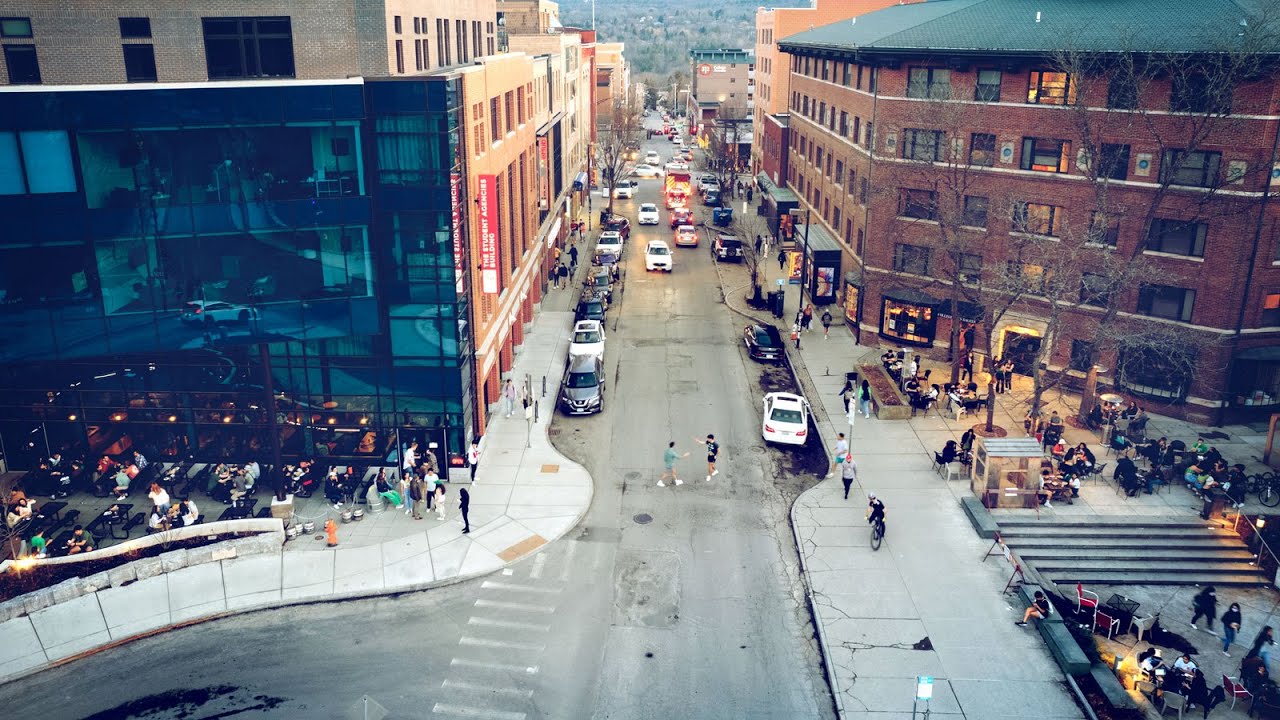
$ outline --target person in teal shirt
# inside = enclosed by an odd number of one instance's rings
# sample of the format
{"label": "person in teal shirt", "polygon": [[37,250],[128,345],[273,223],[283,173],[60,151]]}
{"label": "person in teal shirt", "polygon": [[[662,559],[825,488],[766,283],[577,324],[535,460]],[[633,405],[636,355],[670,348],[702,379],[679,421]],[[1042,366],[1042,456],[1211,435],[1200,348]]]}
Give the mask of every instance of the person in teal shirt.
{"label": "person in teal shirt", "polygon": [[44,536],[44,530],[40,530],[33,535],[29,542],[33,556],[44,558],[46,555],[47,542]]}
{"label": "person in teal shirt", "polygon": [[664,470],[656,484],[660,487],[665,487],[665,479],[669,474],[676,485],[680,485],[684,483],[677,476],[675,468],[675,462],[681,457],[686,457],[690,454],[687,452],[682,455],[675,449],[675,442],[671,441],[664,455]]}

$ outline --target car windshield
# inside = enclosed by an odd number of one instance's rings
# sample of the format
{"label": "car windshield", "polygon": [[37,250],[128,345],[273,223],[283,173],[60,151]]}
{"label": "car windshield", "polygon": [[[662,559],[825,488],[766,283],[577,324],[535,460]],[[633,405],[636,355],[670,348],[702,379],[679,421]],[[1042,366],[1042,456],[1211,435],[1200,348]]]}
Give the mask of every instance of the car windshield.
{"label": "car windshield", "polygon": [[652,246],[649,250],[649,254],[654,255],[665,255],[669,254],[668,248],[664,246]]}
{"label": "car windshield", "polygon": [[780,423],[799,424],[804,421],[802,414],[799,410],[776,407],[771,411],[770,420]]}
{"label": "car windshield", "polygon": [[574,338],[573,342],[578,343],[596,343],[601,342],[600,332],[597,330],[586,330],[576,332]]}
{"label": "car windshield", "polygon": [[758,329],[755,332],[756,343],[761,347],[772,347],[773,343],[772,339],[766,330]]}
{"label": "car windshield", "polygon": [[595,314],[603,311],[600,302],[596,300],[582,301],[582,311],[589,314]]}
{"label": "car windshield", "polygon": [[570,388],[579,389],[596,387],[598,383],[595,372],[585,372],[581,373],[569,373],[566,385]]}

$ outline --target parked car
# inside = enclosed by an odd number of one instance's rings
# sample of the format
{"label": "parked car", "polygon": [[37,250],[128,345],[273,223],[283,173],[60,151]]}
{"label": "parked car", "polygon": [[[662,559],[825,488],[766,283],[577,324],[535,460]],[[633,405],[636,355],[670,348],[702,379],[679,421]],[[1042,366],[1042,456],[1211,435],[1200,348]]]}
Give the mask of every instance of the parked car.
{"label": "parked car", "polygon": [[618,232],[624,240],[629,239],[631,229],[629,220],[623,216],[615,214],[604,219],[602,225],[602,230]]}
{"label": "parked car", "polygon": [[584,288],[603,295],[607,301],[612,301],[612,285],[617,279],[617,263],[605,265],[594,265],[589,268],[584,283]]}
{"label": "parked car", "polygon": [[719,184],[718,180],[714,174],[706,173],[700,175],[698,181],[698,188],[701,193],[712,187],[718,188]]}
{"label": "parked car", "polygon": [[782,392],[773,392],[764,396],[763,403],[762,438],[766,442],[796,445],[803,445],[807,439],[809,405],[806,399],[798,395]]}
{"label": "parked car", "polygon": [[717,187],[703,191],[703,197],[702,197],[704,204],[710,207],[718,207],[721,203],[721,192]]}
{"label": "parked car", "polygon": [[603,294],[588,289],[583,292],[575,311],[575,321],[582,320],[595,320],[603,323],[608,306],[608,302]]}
{"label": "parked car", "polygon": [[691,148],[686,148],[682,151],[681,156],[687,162],[691,162],[693,159],[693,152]]}
{"label": "parked car", "polygon": [[603,358],[605,343],[605,336],[603,324],[597,320],[583,320],[575,323],[573,335],[568,352],[569,358],[586,355]]}
{"label": "parked car", "polygon": [[220,301],[191,301],[186,303],[181,315],[181,321],[192,324],[207,324],[237,322],[246,322],[259,319],[258,309],[252,307]]}
{"label": "parked car", "polygon": [[711,245],[711,254],[714,259],[738,262],[743,259],[743,248],[742,241],[734,235],[717,234],[714,239]]}
{"label": "parked car", "polygon": [[755,324],[745,327],[743,335],[745,344],[749,355],[752,359],[769,362],[776,362],[782,360],[784,353],[783,339],[779,330],[775,326],[768,324]]}
{"label": "parked car", "polygon": [[677,247],[696,247],[699,241],[697,229],[691,225],[682,225],[674,232],[674,242]]}
{"label": "parked car", "polygon": [[637,216],[638,225],[657,225],[660,221],[660,211],[656,204],[652,203],[644,203],[640,205]]}
{"label": "parked car", "polygon": [[673,269],[673,265],[671,251],[666,242],[659,240],[652,240],[647,243],[645,254],[645,265],[646,271],[657,270],[664,270],[670,273]]}
{"label": "parked car", "polygon": [[617,255],[621,256],[624,242],[621,234],[616,231],[603,231],[597,239],[596,249],[614,250]]}
{"label": "parked car", "polygon": [[662,176],[662,169],[658,166],[650,164],[639,164],[634,167],[632,172],[636,177],[645,178],[653,178]]}
{"label": "parked car", "polygon": [[630,180],[623,180],[618,182],[614,188],[613,192],[616,199],[630,199],[634,198],[636,183]]}
{"label": "parked car", "polygon": [[655,151],[650,151],[646,153],[645,159],[645,163],[651,165],[661,165],[661,159],[659,153]]}
{"label": "parked car", "polygon": [[570,414],[589,414],[604,411],[604,394],[606,379],[602,360],[596,357],[585,355],[571,358],[562,381],[559,398],[560,404],[564,411]]}
{"label": "parked car", "polygon": [[673,208],[669,214],[670,220],[670,227],[673,229],[683,225],[691,225],[694,221],[694,217],[692,209],[685,207]]}

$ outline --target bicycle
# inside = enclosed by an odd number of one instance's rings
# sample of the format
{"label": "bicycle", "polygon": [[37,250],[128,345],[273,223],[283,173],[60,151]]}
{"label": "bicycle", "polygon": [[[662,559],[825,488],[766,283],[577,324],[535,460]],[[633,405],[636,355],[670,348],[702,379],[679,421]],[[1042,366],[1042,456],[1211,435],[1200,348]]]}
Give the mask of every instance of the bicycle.
{"label": "bicycle", "polygon": [[1246,487],[1253,486],[1261,504],[1267,507],[1274,507],[1280,504],[1280,477],[1271,472],[1265,472],[1249,477]]}
{"label": "bicycle", "polygon": [[885,531],[885,525],[883,519],[878,519],[873,525],[871,530],[870,541],[872,549],[877,550],[880,548]]}

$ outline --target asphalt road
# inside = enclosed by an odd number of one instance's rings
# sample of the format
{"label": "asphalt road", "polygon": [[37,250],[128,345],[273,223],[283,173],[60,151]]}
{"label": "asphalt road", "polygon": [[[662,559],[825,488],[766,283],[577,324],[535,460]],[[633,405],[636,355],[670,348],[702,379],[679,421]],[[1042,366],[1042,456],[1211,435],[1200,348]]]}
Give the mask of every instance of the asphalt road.
{"label": "asphalt road", "polygon": [[[792,499],[821,473],[825,453],[814,441],[805,449],[764,449],[760,440],[761,389],[787,385],[785,372],[749,361],[739,339],[744,322],[725,307],[705,236],[697,249],[676,249],[673,274],[645,274],[642,249],[646,238],[671,236],[665,221],[656,227],[634,227],[624,258],[625,277],[608,318],[606,412],[596,417],[557,418],[552,429],[556,446],[588,467],[597,483],[594,504],[578,529],[529,560],[488,578],[423,593],[248,614],[151,637],[0,688],[0,704],[8,717],[217,719],[242,716],[361,718],[368,697],[371,718],[457,717],[502,720],[581,718],[829,718],[834,716],[799,584],[796,554],[787,515]],[[691,454],[678,465],[684,486],[655,487],[667,441]],[[705,451],[693,439],[714,432],[722,447],[719,475],[705,482]],[[640,201],[658,201],[659,180],[643,180],[636,199],[619,201],[615,209],[634,219]],[[572,291],[560,290],[547,300],[551,307],[568,308]],[[646,143],[668,158],[667,140]]]}

